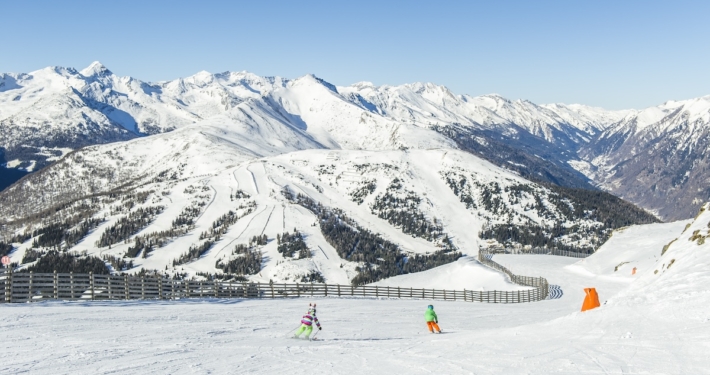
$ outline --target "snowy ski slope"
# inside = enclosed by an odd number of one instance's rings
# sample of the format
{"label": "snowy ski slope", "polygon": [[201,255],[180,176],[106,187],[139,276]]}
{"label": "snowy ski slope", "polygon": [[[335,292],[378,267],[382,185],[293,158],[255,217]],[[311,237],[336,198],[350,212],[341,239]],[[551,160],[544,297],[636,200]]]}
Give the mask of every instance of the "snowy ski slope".
{"label": "snowy ski slope", "polygon": [[[360,226],[396,244],[407,254],[430,254],[440,249],[443,237],[429,240],[403,232],[402,228],[377,215],[372,206],[387,193],[402,199],[411,196],[417,198],[416,209],[426,220],[440,225],[444,233],[464,255],[476,256],[480,242],[479,233],[484,223],[558,223],[570,227],[593,227],[600,224],[585,218],[566,221],[550,203],[545,214],[532,206],[550,199],[551,191],[470,154],[458,150],[433,148],[402,150],[327,150],[292,127],[260,128],[258,132],[243,122],[196,125],[161,134],[120,143],[88,147],[72,154],[38,174],[8,189],[6,195],[25,194],[27,203],[22,206],[37,211],[62,202],[62,195],[102,194],[129,182],[147,197],[127,211],[123,196],[93,215],[106,220],[69,250],[99,257],[109,256],[123,258],[138,237],[169,230],[174,220],[187,208],[200,207],[191,231],[168,239],[164,247],[156,247],[145,257],[142,252],[132,259],[134,267],[126,271],[155,270],[172,275],[179,273],[191,277],[201,273],[221,272],[216,267],[217,261],[228,262],[237,244],[246,244],[256,236],[267,235],[268,243],[259,248],[263,258],[262,269],[256,274],[246,276],[253,281],[293,282],[313,272],[319,272],[328,283],[348,284],[356,276],[359,263],[342,259],[321,233],[316,216],[307,209],[285,199],[283,189],[309,197],[327,207],[340,209]],[[163,207],[150,223],[128,238],[109,245],[97,245],[107,230],[139,208]],[[243,216],[225,231],[211,248],[194,261],[175,263],[191,247],[204,243],[202,235],[230,210]],[[476,280],[498,279],[496,290],[515,290],[519,287],[507,282],[494,272],[475,263],[465,262],[466,266],[445,271],[465,274],[469,290],[486,289],[487,281],[479,284]],[[278,253],[276,236],[295,229],[304,234],[311,257],[304,259],[287,258]],[[479,189],[494,185],[501,190],[496,193],[499,205],[510,211],[505,215],[487,208]],[[478,202],[472,207],[451,189],[452,180],[466,182],[468,191]],[[30,238],[9,255],[13,261],[20,263],[33,242]],[[530,190],[517,195],[506,189],[524,185]],[[18,214],[18,210],[2,212],[9,219]],[[233,198],[238,191],[246,193],[249,197]],[[160,175],[176,177],[168,180],[155,179]],[[588,238],[574,238],[575,243],[584,243]]]}
{"label": "snowy ski slope", "polygon": [[[434,301],[444,335],[428,334],[422,317],[428,300],[326,298],[317,300],[205,300],[108,302],[55,302],[0,306],[3,360],[0,372],[48,374],[64,373],[161,374],[173,373],[366,374],[402,373],[415,374],[441,373],[452,374],[707,374],[710,344],[710,316],[707,312],[710,244],[698,244],[698,234],[706,236],[710,215],[707,210],[682,234],[687,222],[631,227],[618,232],[595,254],[585,260],[541,255],[497,255],[493,258],[518,273],[542,275],[565,290],[562,298],[535,303],[508,305]],[[324,328],[313,342],[287,338],[305,312],[308,302],[318,302],[318,315]],[[583,287],[596,287],[603,305],[597,309],[580,313]],[[679,237],[661,258],[661,248],[675,238]],[[619,260],[629,262],[614,272]],[[638,267],[637,275],[631,275],[630,266]],[[677,259],[668,270],[669,259]],[[452,282],[466,280],[452,277]]]}

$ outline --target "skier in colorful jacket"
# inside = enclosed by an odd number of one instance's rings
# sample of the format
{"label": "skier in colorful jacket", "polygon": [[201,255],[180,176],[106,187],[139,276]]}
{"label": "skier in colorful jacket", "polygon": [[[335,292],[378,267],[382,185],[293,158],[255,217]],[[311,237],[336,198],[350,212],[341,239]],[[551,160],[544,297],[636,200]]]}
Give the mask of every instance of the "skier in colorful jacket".
{"label": "skier in colorful jacket", "polygon": [[309,304],[309,308],[306,314],[302,317],[301,324],[299,328],[296,332],[294,337],[299,338],[301,334],[305,333],[305,338],[308,340],[313,329],[313,324],[314,322],[320,331],[322,328],[316,316],[316,304]]}
{"label": "skier in colorful jacket", "polygon": [[434,310],[434,309],[433,305],[428,305],[427,309],[424,316],[429,330],[432,334],[436,330],[437,333],[441,333],[441,330],[438,325],[438,318]]}

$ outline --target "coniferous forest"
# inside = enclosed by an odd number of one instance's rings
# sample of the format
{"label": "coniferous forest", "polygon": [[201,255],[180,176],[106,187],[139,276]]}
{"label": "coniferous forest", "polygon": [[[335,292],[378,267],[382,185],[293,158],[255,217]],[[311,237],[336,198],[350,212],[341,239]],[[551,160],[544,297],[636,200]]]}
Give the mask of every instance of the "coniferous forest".
{"label": "coniferous forest", "polygon": [[311,256],[311,253],[305,242],[302,234],[294,228],[293,234],[286,232],[277,236],[278,252],[282,254],[285,257],[293,258],[297,253],[299,259],[307,258]]}
{"label": "coniferous forest", "polygon": [[505,186],[495,181],[478,181],[476,177],[454,172],[450,172],[442,176],[450,188],[469,209],[479,210],[479,216],[487,220],[480,234],[481,239],[493,239],[505,246],[527,246],[553,248],[569,251],[591,253],[608,239],[614,229],[635,224],[643,224],[659,222],[657,218],[633,205],[607,193],[595,190],[563,187],[555,185],[535,186],[531,184],[512,183]]}
{"label": "coniferous forest", "polygon": [[337,209],[329,209],[308,197],[300,194],[295,195],[286,188],[282,193],[287,199],[308,209],[319,217],[320,230],[328,243],[335,248],[341,258],[362,264],[357,268],[358,274],[352,281],[352,285],[360,285],[370,283],[393,276],[426,270],[455,261],[463,255],[459,252],[449,249],[442,250],[430,255],[409,255],[402,252],[399,246],[360,226]]}
{"label": "coniferous forest", "polygon": [[53,250],[40,256],[35,264],[22,270],[21,272],[50,273],[56,271],[59,273],[67,273],[72,272],[79,273],[110,274],[109,270],[106,266],[105,262],[99,258],[92,256],[81,256],[67,252],[61,252]]}

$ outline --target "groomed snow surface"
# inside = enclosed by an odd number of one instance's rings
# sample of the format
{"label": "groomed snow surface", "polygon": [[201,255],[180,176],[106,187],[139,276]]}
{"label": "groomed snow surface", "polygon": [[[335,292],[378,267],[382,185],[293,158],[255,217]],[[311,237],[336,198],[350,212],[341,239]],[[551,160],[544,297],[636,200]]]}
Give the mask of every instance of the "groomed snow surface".
{"label": "groomed snow surface", "polygon": [[[65,374],[165,374],[169,373],[360,374],[548,374],[703,374],[710,368],[710,300],[707,288],[710,246],[689,239],[695,227],[706,231],[710,215],[705,212],[681,235],[689,221],[633,227],[618,232],[593,256],[584,260],[541,255],[494,255],[494,259],[519,274],[541,275],[564,290],[561,298],[534,303],[509,305],[417,300],[339,298],[275,300],[238,300],[200,299],[175,301],[55,302],[0,306],[3,357],[0,373]],[[311,302],[318,303],[318,316],[324,328],[313,342],[288,338]],[[423,316],[427,304],[434,304],[444,335],[427,333]],[[597,287],[602,305],[597,309],[580,313],[584,287]],[[420,274],[440,284],[448,272],[473,266],[464,263]],[[448,288],[464,289],[469,281],[456,271]],[[676,241],[661,258],[661,247],[677,237]],[[671,269],[667,269],[668,257],[676,259]]]}

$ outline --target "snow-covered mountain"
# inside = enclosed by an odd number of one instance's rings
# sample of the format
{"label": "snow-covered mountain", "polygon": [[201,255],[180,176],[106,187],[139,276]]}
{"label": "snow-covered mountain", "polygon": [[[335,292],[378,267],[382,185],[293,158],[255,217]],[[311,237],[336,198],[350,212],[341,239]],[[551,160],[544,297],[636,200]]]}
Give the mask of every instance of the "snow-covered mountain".
{"label": "snow-covered mountain", "polygon": [[[551,143],[573,148],[627,113],[609,111],[577,105],[556,105],[540,106],[528,101],[511,101],[497,95],[475,97],[453,94],[445,87],[427,83],[377,87],[365,82],[346,87],[336,87],[312,75],[290,80],[277,77],[260,77],[247,72],[229,72],[214,74],[202,71],[190,77],[150,84],[131,77],[119,77],[97,61],[88,67],[80,71],[70,68],[51,67],[26,74],[3,74],[0,79],[0,126],[7,135],[2,145],[9,161],[15,156],[20,145],[35,147],[71,148],[126,139],[138,135],[161,133],[196,123],[216,119],[238,122],[251,121],[257,126],[267,123],[285,122],[306,131],[324,145],[331,148],[370,149],[401,147],[431,147],[431,143],[421,140],[434,138],[436,144],[451,147],[451,142],[434,133],[420,130],[440,126],[456,125],[509,134],[522,130]],[[23,152],[19,161],[30,162],[27,152]]]}
{"label": "snow-covered mountain", "polygon": [[368,82],[362,82],[346,87],[338,87],[338,91],[353,102],[358,103],[371,110],[402,122],[414,123],[424,127],[456,124],[470,126],[480,129],[489,129],[519,127],[551,143],[568,142],[583,143],[610,124],[630,113],[630,111],[611,111],[580,105],[553,104],[549,105],[537,105],[529,101],[521,100],[512,101],[496,94],[473,97],[453,94],[448,88],[430,83],[419,83],[396,86],[375,86]]}
{"label": "snow-covered mountain", "polygon": [[710,95],[699,98],[681,101],[670,101],[656,107],[652,107],[627,116],[607,128],[581,150],[580,154],[588,164],[579,164],[585,172],[605,189],[647,208],[655,210],[662,218],[677,219],[691,217],[702,204],[710,198],[708,187],[710,168]]}
{"label": "snow-covered mountain", "polygon": [[688,217],[710,194],[703,188],[709,97],[670,103],[640,111],[610,111],[582,105],[550,104],[540,105],[523,100],[509,100],[498,95],[471,96],[454,94],[445,87],[429,83],[417,83],[398,86],[377,86],[366,82],[337,87],[313,75],[307,75],[293,80],[276,77],[261,77],[247,72],[199,73],[186,78],[154,83],[144,82],[134,78],[117,76],[99,62],[80,71],[70,68],[49,67],[28,74],[0,74],[0,161],[5,167],[33,171],[57,160],[71,150],[90,145],[126,140],[198,125],[222,127],[246,126],[250,133],[266,135],[285,128],[290,139],[273,138],[272,147],[280,147],[280,142],[302,149],[311,147],[332,149],[375,150],[445,148],[468,151],[531,180],[570,187],[592,189],[599,186],[670,219]]}
{"label": "snow-covered mountain", "polygon": [[[224,273],[259,280],[325,280],[342,283],[372,282],[399,274],[420,271],[449,263],[463,255],[476,255],[483,238],[515,245],[546,245],[586,252],[600,245],[615,227],[636,223],[653,222],[654,218],[631,205],[603,192],[591,192],[587,195],[557,187],[543,187],[464,151],[448,148],[399,150],[396,144],[382,143],[391,149],[371,150],[333,150],[324,148],[327,120],[315,121],[301,109],[303,119],[324,125],[323,133],[310,134],[283,121],[279,127],[251,126],[248,122],[200,123],[162,134],[77,150],[0,193],[0,211],[3,227],[1,248],[24,267],[41,266],[42,257],[54,248],[101,257],[118,270],[147,270],[190,275]],[[273,96],[294,114],[303,106],[330,105],[326,100],[301,103],[277,92]],[[515,233],[512,239],[500,237],[504,233]]]}
{"label": "snow-covered mountain", "polygon": [[84,146],[130,139],[142,135],[166,132],[197,123],[248,124],[256,131],[260,128],[277,128],[284,125],[301,130],[302,135],[330,148],[367,149],[455,147],[452,141],[441,135],[425,131],[411,124],[404,124],[368,111],[343,99],[332,85],[312,75],[290,80],[274,77],[261,77],[245,72],[212,74],[200,72],[190,77],[156,83],[148,83],[129,77],[118,77],[100,63],[96,62],[81,71],[69,68],[50,67],[27,74],[5,74],[0,77],[0,127],[3,133],[1,145],[8,163],[27,168],[46,165],[47,159],[42,157],[43,149],[79,148]]}

